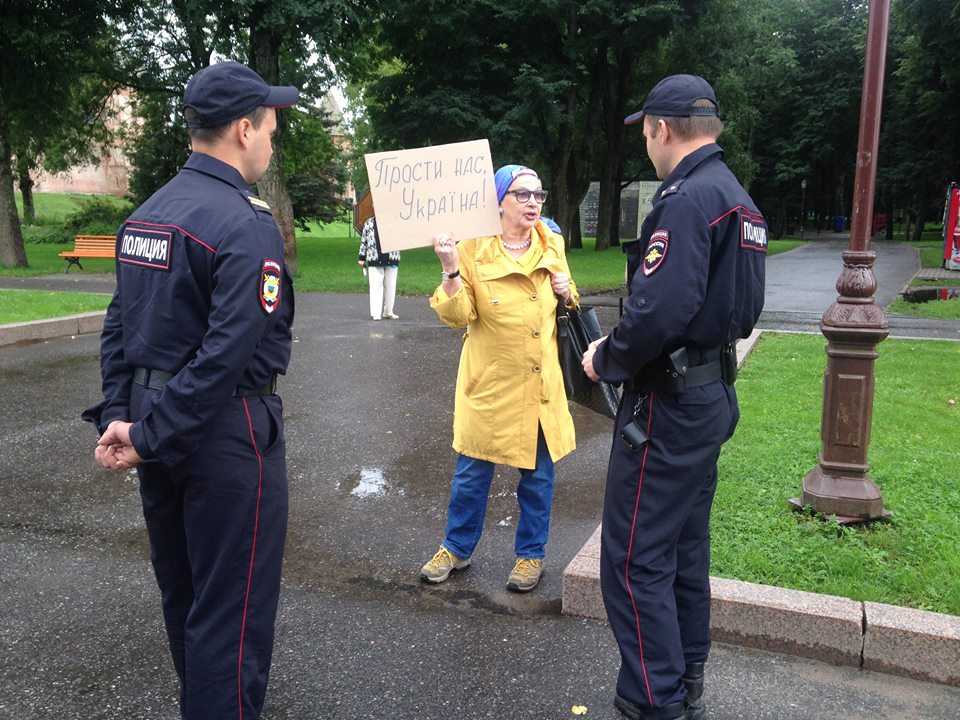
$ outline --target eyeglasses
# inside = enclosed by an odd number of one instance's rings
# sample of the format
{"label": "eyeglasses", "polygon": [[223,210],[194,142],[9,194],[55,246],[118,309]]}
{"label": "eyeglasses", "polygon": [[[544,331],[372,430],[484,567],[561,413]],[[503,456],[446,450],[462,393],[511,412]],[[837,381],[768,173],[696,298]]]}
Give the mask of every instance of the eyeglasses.
{"label": "eyeglasses", "polygon": [[547,190],[538,190],[534,191],[527,189],[510,190],[505,194],[510,194],[514,196],[519,203],[524,204],[528,202],[532,196],[538,204],[543,204],[548,194]]}

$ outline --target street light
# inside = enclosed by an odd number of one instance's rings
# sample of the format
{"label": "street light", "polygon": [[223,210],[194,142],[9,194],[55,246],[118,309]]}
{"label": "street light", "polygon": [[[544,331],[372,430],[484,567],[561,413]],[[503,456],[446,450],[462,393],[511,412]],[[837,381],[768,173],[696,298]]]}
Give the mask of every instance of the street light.
{"label": "street light", "polygon": [[878,487],[868,474],[868,447],[873,416],[876,346],[889,335],[889,321],[872,297],[878,285],[873,265],[877,254],[871,249],[870,230],[875,191],[876,169],[887,40],[891,0],[870,0],[853,205],[853,215],[849,246],[843,254],[843,268],[836,284],[838,298],[823,314],[820,324],[821,331],[828,341],[821,426],[821,448],[817,465],[803,479],[803,494],[794,504],[812,507],[814,512],[823,516],[836,516],[846,522],[864,522],[888,516]]}
{"label": "street light", "polygon": [[801,183],[802,194],[801,207],[800,230],[800,238],[802,242],[804,239],[804,232],[805,210],[805,190],[808,182],[804,179],[802,179],[800,185]]}

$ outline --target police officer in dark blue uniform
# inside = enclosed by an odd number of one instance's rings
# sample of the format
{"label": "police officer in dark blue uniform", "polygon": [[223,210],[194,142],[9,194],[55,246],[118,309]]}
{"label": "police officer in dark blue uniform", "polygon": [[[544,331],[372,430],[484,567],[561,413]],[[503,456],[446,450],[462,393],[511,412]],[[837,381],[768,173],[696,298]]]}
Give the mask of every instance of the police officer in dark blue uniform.
{"label": "police officer in dark blue uniform", "polygon": [[95,455],[100,466],[118,469],[136,468],[169,642],[180,685],[180,707],[183,718],[256,720],[263,706],[271,660],[288,510],[286,463],[281,399],[275,393],[277,376],[286,372],[291,352],[294,305],[292,282],[284,263],[284,242],[268,205],[249,189],[264,175],[271,158],[277,108],[294,105],[298,98],[297,88],[271,86],[245,65],[227,61],[201,70],[188,82],[183,100],[193,152],[181,171],[131,215],[117,235],[117,286],[105,319],[100,347],[104,401],[84,414],[102,433]]}
{"label": "police officer in dark blue uniform", "polygon": [[602,527],[601,584],[606,610],[623,658],[614,705],[627,717],[641,720],[704,719],[703,669],[710,647],[709,516],[717,480],[717,461],[721,445],[732,436],[740,414],[733,384],[736,371],[735,341],[750,334],[762,308],[767,230],[762,214],[722,160],[722,150],[715,142],[723,128],[714,91],[703,78],[676,74],[664,79],[651,90],[641,111],[626,118],[626,125],[642,121],[648,154],[662,180],[637,242],[626,243],[629,293],[619,325],[606,337],[593,343],[584,357],[584,370],[593,378],[624,385],[610,457]]}

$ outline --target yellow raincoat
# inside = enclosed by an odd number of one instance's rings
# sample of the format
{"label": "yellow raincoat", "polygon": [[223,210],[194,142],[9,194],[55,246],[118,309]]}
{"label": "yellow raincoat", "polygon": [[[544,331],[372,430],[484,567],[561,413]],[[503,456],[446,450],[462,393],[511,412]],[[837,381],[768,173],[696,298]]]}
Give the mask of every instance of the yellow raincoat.
{"label": "yellow raincoat", "polygon": [[[552,461],[556,461],[575,449],[575,432],[565,393],[557,346],[556,307],[559,300],[551,288],[551,273],[569,273],[562,238],[540,222],[533,228],[531,248],[517,261],[503,250],[500,236],[472,239],[458,244],[459,268],[463,287],[450,298],[439,286],[429,301],[443,323],[453,328],[466,327],[458,372],[454,412],[454,450],[470,457],[525,469],[535,468],[538,425],[542,427]],[[571,308],[579,304],[579,294],[571,278]]]}

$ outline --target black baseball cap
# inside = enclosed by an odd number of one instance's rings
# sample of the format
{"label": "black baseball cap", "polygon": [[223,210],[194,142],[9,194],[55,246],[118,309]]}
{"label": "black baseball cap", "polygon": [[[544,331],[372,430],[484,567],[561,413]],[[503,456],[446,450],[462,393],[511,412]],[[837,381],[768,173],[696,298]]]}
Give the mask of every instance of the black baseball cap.
{"label": "black baseball cap", "polygon": [[[650,91],[641,110],[624,118],[624,124],[628,125],[640,122],[646,114],[666,117],[719,116],[719,106],[714,91],[708,82],[701,77],[687,74],[680,74],[665,77]],[[713,107],[694,107],[695,102],[704,99],[713,102]]]}
{"label": "black baseball cap", "polygon": [[196,117],[186,124],[191,128],[201,128],[218,127],[247,114],[260,106],[278,108],[294,106],[299,97],[299,90],[292,86],[272,86],[267,84],[260,75],[245,65],[232,61],[228,61],[208,66],[196,73],[187,84],[184,94],[184,106],[195,111]]}

